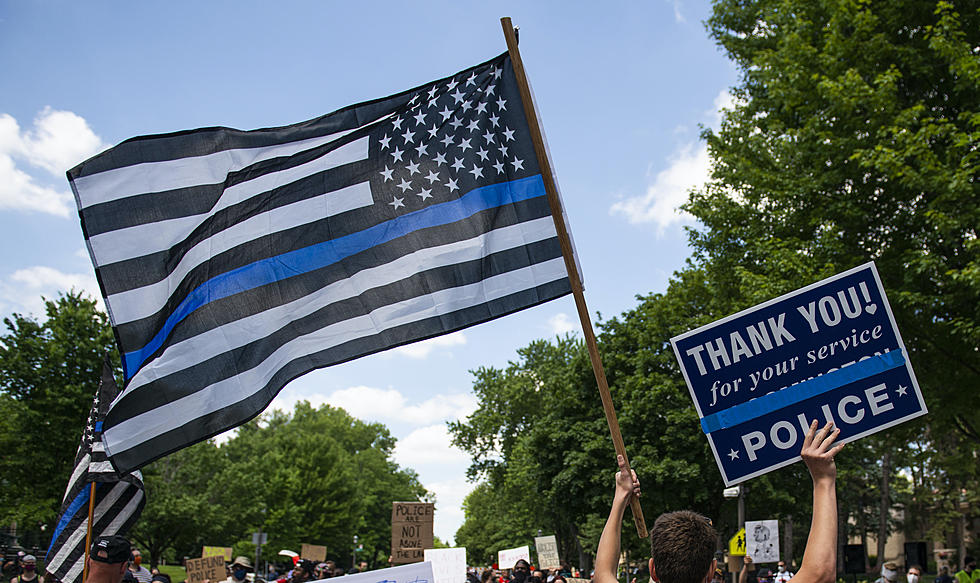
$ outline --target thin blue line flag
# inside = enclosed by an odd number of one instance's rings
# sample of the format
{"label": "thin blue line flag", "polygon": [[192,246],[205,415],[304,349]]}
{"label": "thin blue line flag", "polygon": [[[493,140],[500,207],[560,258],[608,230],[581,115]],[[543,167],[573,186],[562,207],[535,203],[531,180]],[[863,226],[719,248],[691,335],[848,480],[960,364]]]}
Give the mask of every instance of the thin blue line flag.
{"label": "thin blue line flag", "polygon": [[91,484],[96,485],[92,525],[93,538],[102,535],[125,534],[138,518],[146,502],[142,475],[137,471],[119,476],[107,458],[102,442],[102,422],[109,405],[117,395],[118,389],[107,359],[103,366],[102,378],[77,452],[75,464],[63,501],[61,511],[45,560],[45,569],[63,583],[80,583],[82,579]]}
{"label": "thin blue line flag", "polygon": [[258,416],[288,381],[311,370],[457,330],[570,294],[571,288],[510,59],[505,54],[463,72],[384,98],[350,106],[321,117],[290,126],[244,131],[220,127],[132,138],[68,171],[88,247],[123,358],[126,385],[106,414],[103,438],[111,462],[123,473]]}

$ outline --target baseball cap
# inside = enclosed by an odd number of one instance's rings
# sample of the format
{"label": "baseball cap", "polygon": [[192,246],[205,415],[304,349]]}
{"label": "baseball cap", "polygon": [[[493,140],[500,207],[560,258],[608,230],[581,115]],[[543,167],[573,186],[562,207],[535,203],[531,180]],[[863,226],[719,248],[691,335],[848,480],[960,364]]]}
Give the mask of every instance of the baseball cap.
{"label": "baseball cap", "polygon": [[117,535],[97,537],[91,549],[90,557],[94,560],[102,563],[115,564],[122,563],[129,560],[131,555],[130,546],[130,542],[124,537]]}

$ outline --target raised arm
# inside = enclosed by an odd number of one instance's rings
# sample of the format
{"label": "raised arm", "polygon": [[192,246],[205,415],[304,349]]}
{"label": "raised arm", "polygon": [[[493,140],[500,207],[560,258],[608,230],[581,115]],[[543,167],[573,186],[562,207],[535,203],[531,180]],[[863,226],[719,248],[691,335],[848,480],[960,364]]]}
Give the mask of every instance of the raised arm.
{"label": "raised arm", "polygon": [[596,555],[594,583],[617,583],[616,573],[620,556],[620,538],[622,526],[622,518],[625,510],[629,505],[632,496],[640,496],[640,485],[635,472],[627,473],[625,469],[626,464],[623,456],[617,456],[617,460],[620,470],[616,475],[616,487],[611,509],[600,539]]}
{"label": "raised arm", "polygon": [[739,575],[738,583],[748,583],[748,577],[749,567],[753,562],[752,558],[747,555],[743,557],[743,564],[741,569]]}
{"label": "raised arm", "polygon": [[841,431],[829,423],[818,430],[818,423],[815,419],[811,424],[802,449],[801,455],[809,470],[813,481],[813,510],[810,530],[801,568],[793,579],[793,583],[834,583],[836,579],[837,557],[837,531],[836,466],[833,457],[842,449],[844,444],[832,445]]}

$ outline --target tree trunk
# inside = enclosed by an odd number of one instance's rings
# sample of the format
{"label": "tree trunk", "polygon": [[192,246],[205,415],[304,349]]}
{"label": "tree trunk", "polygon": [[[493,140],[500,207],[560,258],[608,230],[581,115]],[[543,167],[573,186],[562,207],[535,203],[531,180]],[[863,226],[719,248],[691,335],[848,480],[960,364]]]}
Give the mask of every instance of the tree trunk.
{"label": "tree trunk", "polygon": [[884,556],[888,533],[888,520],[890,512],[890,499],[889,484],[891,464],[891,452],[886,450],[882,459],[882,471],[880,491],[880,507],[877,537],[877,558],[875,571],[879,573],[885,560]]}
{"label": "tree trunk", "polygon": [[790,568],[793,563],[793,518],[791,514],[783,520],[783,535],[782,550],[781,554],[788,568]]}

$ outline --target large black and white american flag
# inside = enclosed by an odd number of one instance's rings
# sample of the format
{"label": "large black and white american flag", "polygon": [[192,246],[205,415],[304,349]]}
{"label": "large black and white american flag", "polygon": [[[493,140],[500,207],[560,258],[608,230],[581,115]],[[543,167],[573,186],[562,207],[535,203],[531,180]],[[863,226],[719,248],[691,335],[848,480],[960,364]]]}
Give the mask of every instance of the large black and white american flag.
{"label": "large black and white american flag", "polygon": [[55,528],[46,556],[45,569],[63,583],[80,583],[82,579],[85,551],[91,483],[95,482],[95,496],[92,523],[93,536],[120,534],[126,533],[139,517],[146,500],[141,472],[135,471],[122,475],[118,475],[107,458],[102,439],[103,420],[110,403],[119,393],[108,362],[103,367],[101,382],[81,439],[74,466],[63,501],[60,516]]}
{"label": "large black and white american flag", "polygon": [[123,358],[126,386],[106,414],[104,444],[118,470],[126,471],[242,423],[260,413],[288,381],[311,370],[487,321],[568,294],[571,289],[510,58],[505,54],[483,64],[393,96],[350,106],[319,118],[289,126],[251,131],[215,128],[132,138],[68,171],[93,263]]}

